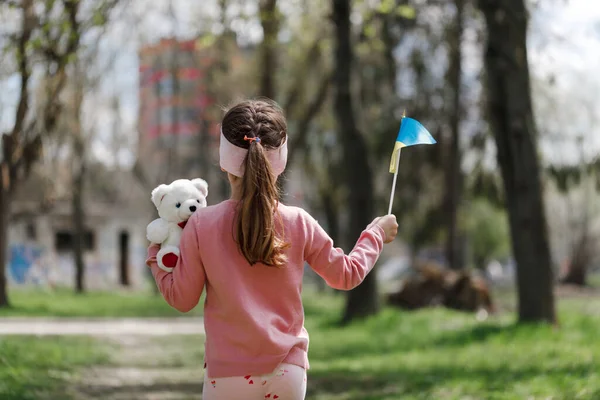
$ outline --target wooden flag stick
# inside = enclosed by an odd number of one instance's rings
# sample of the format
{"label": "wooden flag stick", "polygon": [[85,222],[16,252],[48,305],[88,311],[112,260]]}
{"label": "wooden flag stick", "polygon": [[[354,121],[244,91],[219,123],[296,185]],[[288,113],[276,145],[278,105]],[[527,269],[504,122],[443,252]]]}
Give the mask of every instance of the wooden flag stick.
{"label": "wooden flag stick", "polygon": [[398,152],[396,159],[396,163],[391,193],[389,206],[388,215],[392,215],[392,209],[395,190],[396,185],[399,166],[400,155],[401,153],[401,149],[399,149]]}
{"label": "wooden flag stick", "polygon": [[[392,187],[389,206],[388,215],[391,215],[392,211],[393,201],[394,197],[398,171],[400,158],[401,148],[400,148],[397,155],[396,160],[395,170],[394,174]],[[406,111],[404,108],[401,123],[402,125],[402,121],[406,116]]]}

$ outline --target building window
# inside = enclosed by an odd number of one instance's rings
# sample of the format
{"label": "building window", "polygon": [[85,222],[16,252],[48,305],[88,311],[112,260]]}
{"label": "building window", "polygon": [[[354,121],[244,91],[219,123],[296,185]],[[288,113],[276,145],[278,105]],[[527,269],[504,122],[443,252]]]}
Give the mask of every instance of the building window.
{"label": "building window", "polygon": [[[73,251],[74,242],[74,238],[72,233],[68,231],[59,231],[55,233],[55,250],[58,252],[66,252]],[[94,232],[90,231],[86,231],[84,235],[84,239],[83,244],[84,251],[90,251],[94,250],[95,246],[95,237]]]}

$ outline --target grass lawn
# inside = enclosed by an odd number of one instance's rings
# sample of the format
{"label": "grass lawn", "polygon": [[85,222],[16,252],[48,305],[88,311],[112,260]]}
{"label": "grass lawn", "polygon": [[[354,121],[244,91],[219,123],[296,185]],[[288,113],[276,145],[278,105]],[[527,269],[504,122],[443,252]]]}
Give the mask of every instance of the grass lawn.
{"label": "grass lawn", "polygon": [[[557,329],[547,326],[518,326],[513,324],[514,314],[508,314],[478,323],[472,315],[441,309],[408,312],[386,309],[376,316],[343,328],[336,326],[343,304],[343,296],[312,295],[307,292],[305,305],[307,317],[306,325],[310,335],[310,362],[308,399],[320,400],[421,399],[459,400],[550,399],[555,400],[600,399],[600,297],[560,299],[559,304],[561,328]],[[92,362],[144,369],[165,368],[164,377],[182,368],[195,368],[186,382],[173,382],[172,388],[188,388],[197,394],[199,390],[203,338],[196,336],[171,336],[167,338],[149,339],[135,350],[137,357],[106,358],[102,343],[92,347],[89,341],[45,339],[0,339],[0,399],[17,400],[43,397],[19,397],[13,393],[25,393],[23,388],[57,384],[62,379],[68,380],[68,375],[60,375]],[[88,303],[84,296],[79,302]],[[99,300],[91,296],[93,304]]]}
{"label": "grass lawn", "polygon": [[600,342],[597,337],[600,330],[600,297],[584,299],[570,299],[559,303],[561,328],[556,330],[548,326],[518,326],[513,324],[513,316],[507,315],[481,324],[471,315],[440,309],[403,313],[389,309],[374,318],[343,328],[336,327],[332,324],[339,315],[342,299],[308,301],[306,313],[311,316],[306,324],[311,337],[310,354],[311,363],[309,399],[351,399],[355,400],[384,399],[484,399],[488,400],[513,399],[600,399]]}
{"label": "grass lawn", "polygon": [[101,344],[88,338],[77,338],[71,337],[38,339],[34,337],[0,337],[0,399],[5,400],[64,400],[68,398],[65,383],[71,380],[77,369],[83,366],[106,362],[108,361],[108,353]]}
{"label": "grass lawn", "polygon": [[8,292],[12,307],[8,309],[0,309],[0,317],[21,316],[78,317],[165,317],[194,316],[201,315],[204,296],[200,299],[200,305],[190,313],[181,313],[169,306],[160,294],[156,295],[149,291],[140,293],[128,292],[91,292],[84,295],[77,295],[72,290],[64,289],[49,291],[38,289],[14,289]]}

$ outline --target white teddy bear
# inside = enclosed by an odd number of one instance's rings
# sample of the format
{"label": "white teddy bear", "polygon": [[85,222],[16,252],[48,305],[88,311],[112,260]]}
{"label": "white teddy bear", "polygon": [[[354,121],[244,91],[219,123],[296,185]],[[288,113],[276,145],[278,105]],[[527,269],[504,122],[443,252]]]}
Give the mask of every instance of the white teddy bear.
{"label": "white teddy bear", "polygon": [[206,199],[208,192],[208,185],[205,180],[197,178],[192,180],[184,179],[175,180],[169,185],[161,184],[152,191],[151,198],[158,211],[160,218],[154,220],[147,227],[147,238],[151,243],[162,245],[157,255],[157,264],[164,271],[171,272],[177,263],[179,256],[179,244],[182,231],[190,216],[198,209],[207,205]]}

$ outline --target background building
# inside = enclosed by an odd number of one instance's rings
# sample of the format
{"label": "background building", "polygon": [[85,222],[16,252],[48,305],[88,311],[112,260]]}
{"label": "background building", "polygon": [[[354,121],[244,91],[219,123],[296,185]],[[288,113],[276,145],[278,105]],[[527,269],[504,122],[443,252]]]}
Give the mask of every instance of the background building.
{"label": "background building", "polygon": [[[144,263],[147,252],[145,229],[150,216],[146,209],[139,205],[150,200],[147,192],[129,171],[108,170],[102,165],[90,166],[91,183],[85,186],[83,196],[85,207],[85,236],[84,251],[85,273],[84,284],[87,289],[112,289],[120,287],[138,289],[148,284],[149,275]],[[8,283],[15,286],[74,287],[75,267],[73,252],[73,217],[70,186],[69,164],[61,167],[62,172],[48,178],[39,167],[16,192],[11,210],[7,267]]]}
{"label": "background building", "polygon": [[219,122],[222,115],[222,105],[217,103],[217,98],[229,98],[228,93],[222,93],[223,83],[216,85],[217,77],[221,69],[225,68],[220,62],[220,51],[228,51],[228,68],[236,68],[243,56],[234,40],[229,40],[226,36],[225,42],[217,45],[210,37],[202,37],[192,40],[180,41],[173,39],[163,39],[159,43],[142,47],[139,53],[139,105],[139,137],[138,154],[139,166],[150,186],[169,182],[175,179],[201,177],[209,182],[209,196],[216,200],[215,194],[222,194],[222,184],[214,185],[223,180],[218,168],[218,152]]}

